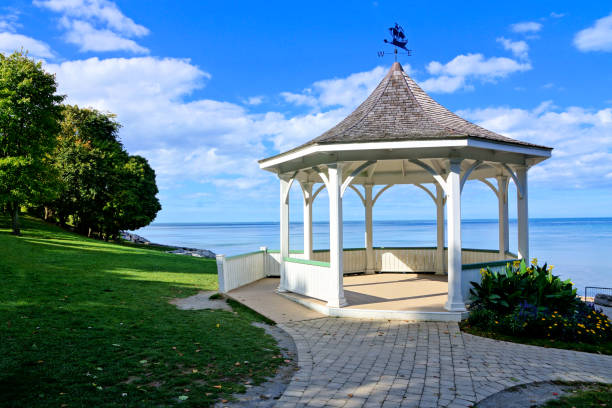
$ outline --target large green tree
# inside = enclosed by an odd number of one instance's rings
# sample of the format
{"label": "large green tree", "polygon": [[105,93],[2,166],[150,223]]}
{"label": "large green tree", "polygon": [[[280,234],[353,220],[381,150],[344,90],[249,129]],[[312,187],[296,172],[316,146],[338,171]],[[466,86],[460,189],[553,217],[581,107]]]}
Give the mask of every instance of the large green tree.
{"label": "large green tree", "polygon": [[112,198],[113,188],[118,182],[117,170],[128,157],[118,139],[118,131],[120,127],[113,115],[102,113],[92,109],[81,109],[77,106],[65,106],[62,124],[55,154],[55,163],[60,179],[60,189],[58,197],[51,205],[58,217],[61,224],[66,224],[69,220],[78,231],[89,235],[93,231],[99,231],[99,225],[104,222],[103,209]]}
{"label": "large green tree", "polygon": [[109,206],[113,213],[114,225],[108,227],[109,233],[113,234],[120,230],[134,230],[147,225],[153,221],[160,210],[161,206],[156,196],[158,192],[155,173],[145,158],[136,155],[129,157],[118,172],[119,182],[115,189],[116,191]]}
{"label": "large green tree", "polygon": [[19,215],[21,206],[29,202],[40,201],[47,195],[50,189],[49,176],[49,155],[54,148],[61,118],[61,103],[65,97],[57,94],[57,86],[54,75],[44,71],[41,64],[21,52],[16,52],[8,56],[0,54],[0,206],[11,213],[13,234],[20,234]]}
{"label": "large green tree", "polygon": [[112,114],[100,112],[93,109],[84,109],[77,106],[65,106],[63,119],[55,156],[55,167],[59,174],[60,186],[58,198],[50,206],[62,224],[69,222],[81,233],[89,235],[95,233],[107,238],[114,238],[121,229],[136,229],[149,224],[155,217],[161,207],[156,197],[158,191],[155,181],[155,174],[145,159],[139,156],[129,156],[118,139],[119,125]]}

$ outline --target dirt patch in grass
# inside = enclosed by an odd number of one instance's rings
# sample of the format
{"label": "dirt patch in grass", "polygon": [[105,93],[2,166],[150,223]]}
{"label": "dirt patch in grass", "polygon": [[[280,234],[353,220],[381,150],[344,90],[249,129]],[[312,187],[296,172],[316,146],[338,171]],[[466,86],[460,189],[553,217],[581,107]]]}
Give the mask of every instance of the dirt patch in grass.
{"label": "dirt patch in grass", "polygon": [[215,291],[200,291],[198,294],[184,298],[176,298],[169,301],[169,303],[174,305],[181,310],[198,310],[211,309],[232,311],[232,309],[223,298],[211,298]]}

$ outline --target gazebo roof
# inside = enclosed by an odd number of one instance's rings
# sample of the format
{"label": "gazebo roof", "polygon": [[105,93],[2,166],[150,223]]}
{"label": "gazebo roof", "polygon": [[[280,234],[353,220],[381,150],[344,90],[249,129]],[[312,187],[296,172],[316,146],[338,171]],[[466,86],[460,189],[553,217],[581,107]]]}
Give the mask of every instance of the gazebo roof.
{"label": "gazebo roof", "polygon": [[400,63],[395,62],[387,74],[367,99],[343,120],[331,129],[306,143],[288,151],[259,161],[263,163],[314,146],[387,142],[411,142],[426,141],[435,143],[440,142],[467,140],[488,142],[543,152],[545,156],[550,156],[551,148],[517,140],[504,136],[476,125],[456,115],[432,99],[403,69]]}
{"label": "gazebo roof", "polygon": [[303,145],[337,143],[446,139],[471,137],[524,146],[543,147],[509,138],[480,127],[456,115],[438,103],[420,88],[412,78],[405,73],[400,63],[395,62],[388,73],[368,98],[348,116],[337,125],[320,136],[315,138]]}

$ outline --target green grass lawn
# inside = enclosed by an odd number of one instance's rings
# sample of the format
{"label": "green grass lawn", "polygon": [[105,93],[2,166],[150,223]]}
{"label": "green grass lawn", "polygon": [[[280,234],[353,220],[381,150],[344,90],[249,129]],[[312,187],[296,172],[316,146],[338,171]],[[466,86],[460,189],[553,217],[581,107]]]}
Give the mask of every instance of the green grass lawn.
{"label": "green grass lawn", "polygon": [[500,340],[519,343],[551,348],[556,348],[595,353],[610,355],[612,355],[612,341],[604,342],[597,344],[592,344],[580,342],[572,342],[560,341],[552,339],[532,338],[508,335],[490,331],[483,330],[477,327],[471,326],[464,320],[460,325],[461,330],[467,333],[483,337],[487,337]]}
{"label": "green grass lawn", "polygon": [[87,239],[31,218],[23,218],[23,237],[10,236],[9,218],[0,216],[0,406],[28,407],[45,406],[69,407],[76,406],[165,406],[177,404],[184,406],[207,406],[219,399],[244,390],[244,383],[250,379],[256,383],[273,374],[282,360],[275,341],[262,330],[250,325],[259,316],[239,307],[235,313],[224,311],[181,311],[167,302],[172,298],[190,296],[201,290],[217,290],[215,261],[169,254],[160,251]]}
{"label": "green grass lawn", "polygon": [[541,407],[548,408],[589,408],[612,407],[612,385],[608,384],[588,384],[573,391],[572,394],[562,396],[557,400],[550,400]]}

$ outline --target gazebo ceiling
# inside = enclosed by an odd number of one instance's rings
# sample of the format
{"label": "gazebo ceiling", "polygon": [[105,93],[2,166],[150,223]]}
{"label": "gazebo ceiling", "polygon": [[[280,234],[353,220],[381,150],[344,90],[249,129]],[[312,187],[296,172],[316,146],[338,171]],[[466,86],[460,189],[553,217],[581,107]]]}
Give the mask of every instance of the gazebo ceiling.
{"label": "gazebo ceiling", "polygon": [[491,177],[500,173],[501,164],[533,165],[550,157],[552,149],[509,138],[483,128],[457,116],[433,100],[404,72],[400,64],[396,62],[382,81],[367,99],[340,123],[320,136],[294,149],[260,161],[260,167],[279,174],[298,171],[301,179],[310,178],[308,174],[315,178],[316,171],[307,170],[314,167],[337,162],[354,162],[351,167],[356,168],[363,162],[373,161],[377,164],[370,167],[366,181],[361,174],[355,178],[354,183],[371,182],[377,180],[374,184],[387,183],[414,183],[432,181],[430,174],[412,161],[427,159],[429,166],[437,166],[442,173],[446,167],[444,159],[459,158],[482,162],[470,178]]}

